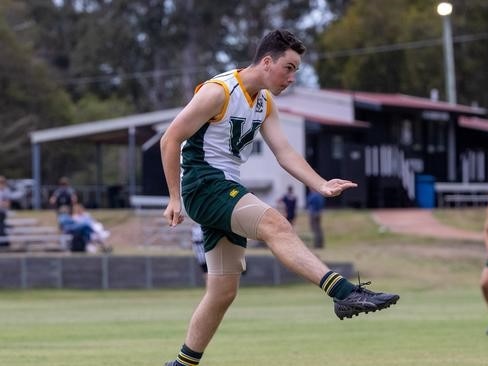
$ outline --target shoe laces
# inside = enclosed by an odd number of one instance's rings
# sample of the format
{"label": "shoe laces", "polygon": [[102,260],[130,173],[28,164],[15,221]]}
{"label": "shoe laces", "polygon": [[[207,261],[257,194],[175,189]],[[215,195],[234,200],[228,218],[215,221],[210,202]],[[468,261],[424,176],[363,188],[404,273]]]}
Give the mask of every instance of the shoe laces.
{"label": "shoe laces", "polygon": [[371,281],[364,282],[362,283],[361,281],[359,272],[357,273],[358,277],[358,282],[357,289],[361,291],[367,292],[370,291],[366,289],[363,287],[371,285]]}

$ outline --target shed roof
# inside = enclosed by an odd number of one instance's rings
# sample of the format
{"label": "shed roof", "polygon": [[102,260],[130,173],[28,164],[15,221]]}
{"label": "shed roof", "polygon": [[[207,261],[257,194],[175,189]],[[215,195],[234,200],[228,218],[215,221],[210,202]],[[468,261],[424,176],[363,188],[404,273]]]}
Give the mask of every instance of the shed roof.
{"label": "shed roof", "polygon": [[174,118],[182,108],[174,108],[154,112],[139,114],[123,117],[89,122],[73,125],[53,128],[35,131],[30,134],[31,143],[40,143],[59,140],[72,139],[82,139],[86,141],[110,143],[127,143],[128,137],[128,130],[131,128],[137,128],[136,138],[138,143],[143,143],[152,137],[158,132],[160,124],[168,121]]}
{"label": "shed roof", "polygon": [[458,118],[458,122],[459,126],[466,128],[473,129],[481,131],[488,132],[488,119],[486,119],[475,117],[471,117],[461,116]]}
{"label": "shed roof", "polygon": [[369,122],[357,121],[354,117],[354,111],[353,98],[347,94],[324,90],[293,87],[288,91],[274,98],[279,111],[300,116],[309,121],[325,125],[339,127],[366,128],[370,126]]}
{"label": "shed roof", "polygon": [[466,113],[480,115],[485,115],[488,111],[484,108],[456,104],[452,104],[442,101],[437,101],[426,98],[417,97],[408,95],[395,93],[393,94],[353,91],[346,91],[336,90],[336,92],[350,95],[356,103],[374,107],[386,106],[430,110],[434,110],[459,113]]}

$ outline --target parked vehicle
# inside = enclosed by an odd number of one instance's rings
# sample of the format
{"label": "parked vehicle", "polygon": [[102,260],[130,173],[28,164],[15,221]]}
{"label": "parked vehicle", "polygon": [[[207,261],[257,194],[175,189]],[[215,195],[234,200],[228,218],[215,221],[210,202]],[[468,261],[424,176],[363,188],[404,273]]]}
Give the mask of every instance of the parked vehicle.
{"label": "parked vehicle", "polygon": [[33,179],[10,179],[6,182],[11,190],[11,209],[32,209],[32,193],[33,189],[34,181]]}

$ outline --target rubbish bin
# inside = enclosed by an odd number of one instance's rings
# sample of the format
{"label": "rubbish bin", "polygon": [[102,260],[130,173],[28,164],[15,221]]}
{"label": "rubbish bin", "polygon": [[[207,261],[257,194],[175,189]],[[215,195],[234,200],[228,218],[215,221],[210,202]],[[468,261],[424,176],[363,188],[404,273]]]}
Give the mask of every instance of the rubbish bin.
{"label": "rubbish bin", "polygon": [[424,208],[435,208],[435,191],[434,189],[435,177],[431,175],[416,175],[415,186],[416,196],[416,200],[419,207]]}

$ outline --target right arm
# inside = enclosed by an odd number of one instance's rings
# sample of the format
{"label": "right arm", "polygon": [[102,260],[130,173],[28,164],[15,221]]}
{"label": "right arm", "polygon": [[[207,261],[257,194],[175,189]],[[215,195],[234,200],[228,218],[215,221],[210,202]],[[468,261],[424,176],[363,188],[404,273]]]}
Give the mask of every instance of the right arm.
{"label": "right arm", "polygon": [[488,209],[487,207],[485,223],[484,228],[484,238],[486,250],[487,257],[488,255]]}
{"label": "right arm", "polygon": [[207,83],[201,87],[184,109],[177,115],[163,135],[160,141],[161,158],[170,198],[166,209],[164,215],[172,227],[184,221],[181,215],[180,169],[180,161],[181,147],[182,143],[194,134],[207,122],[213,117],[219,114],[223,107],[225,100],[225,91],[220,85],[213,83]]}

